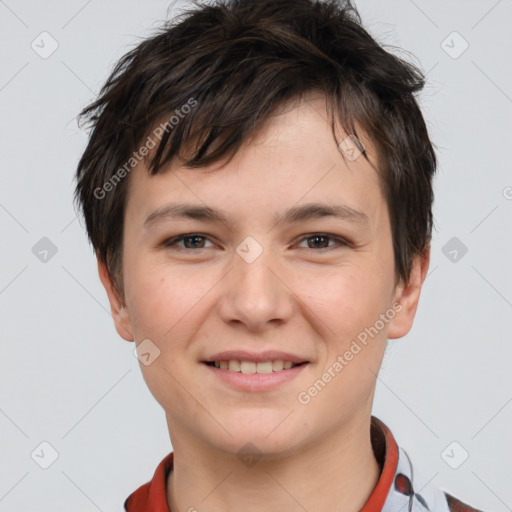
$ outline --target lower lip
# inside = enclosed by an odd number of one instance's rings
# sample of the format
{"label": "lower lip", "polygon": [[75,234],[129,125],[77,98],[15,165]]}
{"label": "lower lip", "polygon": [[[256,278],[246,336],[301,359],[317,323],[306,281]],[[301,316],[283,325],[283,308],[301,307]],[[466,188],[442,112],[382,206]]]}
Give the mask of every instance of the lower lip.
{"label": "lower lip", "polygon": [[262,374],[255,373],[251,374],[246,374],[218,368],[202,363],[214,376],[215,376],[225,383],[232,387],[236,388],[242,391],[254,392],[271,390],[277,387],[296,378],[308,365],[307,363],[285,370],[270,373]]}

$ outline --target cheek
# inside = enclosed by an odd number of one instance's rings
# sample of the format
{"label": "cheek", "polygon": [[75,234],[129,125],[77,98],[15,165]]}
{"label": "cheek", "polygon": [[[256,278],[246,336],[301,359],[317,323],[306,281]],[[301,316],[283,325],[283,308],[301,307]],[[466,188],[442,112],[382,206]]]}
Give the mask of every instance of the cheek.
{"label": "cheek", "polygon": [[188,298],[178,279],[172,279],[151,273],[145,273],[144,278],[134,283],[134,289],[135,295],[130,306],[130,314],[135,325],[136,336],[148,337],[155,340],[156,344],[159,339],[162,343],[168,336],[172,336],[173,332],[190,307]]}
{"label": "cheek", "polygon": [[140,364],[141,372],[150,392],[165,410],[178,410],[189,398],[180,383],[186,382],[185,364],[186,364],[185,352],[200,322],[195,315],[200,312],[200,299],[207,291],[192,283],[202,281],[196,277],[192,277],[175,270],[171,272],[163,266],[153,262],[149,265],[132,266],[130,284],[130,300],[129,307],[135,338],[139,344],[143,340],[148,339],[158,347],[159,356],[149,365]]}
{"label": "cheek", "polygon": [[171,266],[166,262],[151,260],[146,261],[142,258],[138,261],[133,261],[131,268],[127,268],[127,275],[129,283],[130,299],[129,308],[136,339],[150,338],[164,349],[169,345],[170,341],[174,344],[187,338],[188,330],[197,328],[197,315],[201,313],[205,297],[215,284],[216,280],[212,273],[204,274],[200,269]]}
{"label": "cheek", "polygon": [[[327,272],[325,268],[321,269],[314,273],[309,272],[306,280],[303,276],[297,282],[297,293],[316,317],[321,320],[327,335],[332,339],[338,340],[337,343],[346,343],[348,339],[354,337],[367,326],[372,325],[379,316],[387,307],[386,298],[389,293],[384,282],[377,277],[379,274],[372,264],[362,262],[358,264],[342,265]],[[382,268],[380,275],[385,274]]]}

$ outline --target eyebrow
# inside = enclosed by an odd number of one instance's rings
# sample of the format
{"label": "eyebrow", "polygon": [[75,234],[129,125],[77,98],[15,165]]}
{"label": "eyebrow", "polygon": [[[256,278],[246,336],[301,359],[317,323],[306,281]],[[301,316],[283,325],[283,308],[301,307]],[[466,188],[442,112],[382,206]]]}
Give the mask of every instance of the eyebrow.
{"label": "eyebrow", "polygon": [[[365,213],[356,210],[345,205],[335,205],[319,203],[309,203],[301,206],[295,206],[285,211],[282,215],[278,214],[274,216],[274,222],[277,224],[281,223],[288,224],[303,222],[326,217],[334,217],[354,223],[363,224],[369,224],[369,218]],[[156,223],[167,220],[186,219],[192,219],[210,222],[219,222],[229,224],[227,215],[220,211],[207,206],[203,206],[190,204],[169,204],[161,207],[150,214],[144,221],[144,227],[149,228]]]}

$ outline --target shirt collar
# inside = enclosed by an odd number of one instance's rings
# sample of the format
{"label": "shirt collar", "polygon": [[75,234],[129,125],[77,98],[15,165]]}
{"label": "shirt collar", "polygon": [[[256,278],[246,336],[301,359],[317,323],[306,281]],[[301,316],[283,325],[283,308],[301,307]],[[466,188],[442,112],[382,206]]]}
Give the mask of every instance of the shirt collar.
{"label": "shirt collar", "polygon": [[[429,510],[439,512],[449,512],[443,492],[434,488],[422,489],[421,495],[414,492],[412,482],[412,465],[405,451],[398,446],[390,430],[380,419],[371,416],[371,442],[377,460],[381,468],[381,473],[377,484],[360,512],[393,512],[397,510],[412,511]],[[173,462],[173,451],[160,462],[151,481],[141,486],[125,500],[124,507],[127,512],[170,512],[167,502],[166,484],[168,475],[172,468]],[[424,508],[427,502],[430,508]]]}

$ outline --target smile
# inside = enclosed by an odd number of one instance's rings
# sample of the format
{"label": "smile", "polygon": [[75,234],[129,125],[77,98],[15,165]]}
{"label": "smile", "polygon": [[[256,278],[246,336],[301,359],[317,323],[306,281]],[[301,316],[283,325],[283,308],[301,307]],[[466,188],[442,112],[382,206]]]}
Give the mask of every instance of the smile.
{"label": "smile", "polygon": [[290,361],[276,360],[258,362],[238,360],[222,360],[224,361],[206,362],[207,365],[216,367],[217,368],[245,374],[267,374],[291,369],[305,363],[294,363]]}

